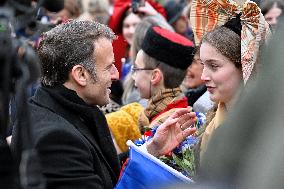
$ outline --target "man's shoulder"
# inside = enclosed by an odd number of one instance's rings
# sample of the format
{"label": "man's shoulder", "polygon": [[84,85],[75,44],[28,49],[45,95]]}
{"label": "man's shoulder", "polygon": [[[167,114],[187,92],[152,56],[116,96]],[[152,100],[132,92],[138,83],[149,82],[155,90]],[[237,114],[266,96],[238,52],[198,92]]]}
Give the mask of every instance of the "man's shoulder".
{"label": "man's shoulder", "polygon": [[61,116],[63,112],[68,111],[67,108],[61,105],[54,99],[45,91],[41,89],[39,89],[34,96],[30,98],[28,104],[31,117],[32,121],[37,123],[41,121],[56,122],[65,122],[66,120]]}
{"label": "man's shoulder", "polygon": [[[33,136],[34,144],[36,145],[41,141],[50,141],[49,137],[50,138],[66,138],[66,136],[69,136],[69,140],[72,135],[74,140],[75,138],[80,141],[80,136],[73,125],[65,119],[59,114],[46,107],[41,104],[33,103],[35,102],[30,101],[28,104],[29,115],[30,119],[29,124],[31,125],[31,129]],[[14,143],[16,144],[17,139],[20,131],[19,127],[22,125],[17,123],[13,126],[13,133]]]}
{"label": "man's shoulder", "polygon": [[[31,117],[31,123],[33,126],[33,130],[32,128],[33,133],[35,146],[39,148],[46,148],[41,146],[42,145],[49,145],[49,146],[54,144],[58,145],[62,145],[67,144],[71,142],[78,145],[82,147],[78,142],[79,141],[83,142],[82,141],[84,137],[82,137],[82,135],[75,125],[67,120],[62,116],[59,114],[48,109],[49,108],[42,107],[35,105],[30,105],[32,106]],[[38,146],[40,145],[41,147]]]}
{"label": "man's shoulder", "polygon": [[60,114],[63,112],[58,112],[61,110],[55,110],[55,109],[37,102],[33,101],[33,99],[32,98],[29,102],[29,106],[30,114],[31,124],[34,125],[33,129],[35,133],[39,134],[42,133],[42,134],[48,132],[53,131],[55,132],[61,130],[61,131],[66,130],[70,130],[70,128],[74,128],[75,127]]}
{"label": "man's shoulder", "polygon": [[63,122],[63,117],[58,114],[59,113],[55,111],[50,108],[40,104],[36,103],[35,102],[31,100],[28,105],[29,105],[29,107],[31,118],[33,121],[36,120],[41,120],[55,122],[62,120]]}

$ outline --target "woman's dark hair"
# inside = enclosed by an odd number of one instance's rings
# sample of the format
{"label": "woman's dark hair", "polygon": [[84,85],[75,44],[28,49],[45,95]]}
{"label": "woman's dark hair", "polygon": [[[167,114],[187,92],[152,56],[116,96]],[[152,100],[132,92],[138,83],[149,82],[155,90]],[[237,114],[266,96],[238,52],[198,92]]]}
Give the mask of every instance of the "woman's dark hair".
{"label": "woman's dark hair", "polygon": [[[135,14],[131,11],[130,7],[127,11],[125,11],[123,15],[119,21],[119,28],[118,30],[121,34],[123,30],[123,22],[127,16],[131,15],[129,14]],[[136,14],[138,17],[142,19],[143,17],[144,16],[140,14]]]}
{"label": "woman's dark hair", "polygon": [[274,5],[275,3],[276,5],[276,7],[280,8],[283,12],[284,8],[284,2],[281,0],[264,0],[266,1],[262,1],[260,5],[261,11],[263,15],[267,14],[267,13]]}

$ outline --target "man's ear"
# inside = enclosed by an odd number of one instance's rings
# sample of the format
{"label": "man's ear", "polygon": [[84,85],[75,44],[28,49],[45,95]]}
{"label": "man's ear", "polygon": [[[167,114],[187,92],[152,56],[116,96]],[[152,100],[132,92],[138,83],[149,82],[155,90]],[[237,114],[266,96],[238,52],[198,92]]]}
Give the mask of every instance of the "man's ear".
{"label": "man's ear", "polygon": [[163,74],[160,69],[154,69],[152,73],[151,80],[152,85],[156,86],[154,85],[159,85],[163,79]]}
{"label": "man's ear", "polygon": [[80,65],[75,65],[72,69],[70,74],[72,78],[72,80],[74,80],[78,85],[82,86],[86,86],[89,75],[88,74],[84,67]]}

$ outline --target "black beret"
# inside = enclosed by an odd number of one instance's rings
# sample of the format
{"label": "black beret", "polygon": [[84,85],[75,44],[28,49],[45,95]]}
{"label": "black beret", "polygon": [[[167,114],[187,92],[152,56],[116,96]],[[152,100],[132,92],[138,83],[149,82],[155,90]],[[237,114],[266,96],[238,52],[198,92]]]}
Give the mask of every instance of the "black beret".
{"label": "black beret", "polygon": [[193,59],[194,53],[195,48],[193,42],[177,33],[167,30],[156,26],[148,29],[148,30],[142,44],[142,49],[147,55],[173,67],[181,69],[187,69],[191,64]]}

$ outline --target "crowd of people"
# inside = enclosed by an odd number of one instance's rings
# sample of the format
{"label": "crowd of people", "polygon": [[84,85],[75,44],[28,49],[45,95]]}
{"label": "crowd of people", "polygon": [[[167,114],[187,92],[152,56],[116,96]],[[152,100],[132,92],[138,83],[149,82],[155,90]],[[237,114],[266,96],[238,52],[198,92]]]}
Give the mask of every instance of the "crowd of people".
{"label": "crowd of people", "polygon": [[[126,0],[56,0],[56,2],[44,2],[31,1],[29,5],[37,10],[28,24],[15,27],[13,37],[19,38],[33,48],[39,58],[41,70],[40,78],[28,87],[27,123],[31,126],[32,147],[36,150],[40,165],[40,171],[47,189],[114,188],[124,177],[125,167],[129,166],[129,148],[126,143],[130,139],[146,153],[151,155],[190,178],[195,183],[170,185],[166,187],[195,188],[282,188],[284,172],[281,134],[283,134],[283,93],[281,56],[283,51],[283,16],[284,0],[213,0],[209,1],[197,0],[151,0],[139,1],[138,7],[134,7],[134,1]],[[12,97],[9,102],[10,120],[6,138],[13,156],[18,163],[23,159],[22,152],[25,146],[22,134],[24,127],[17,119],[17,104]]]}

